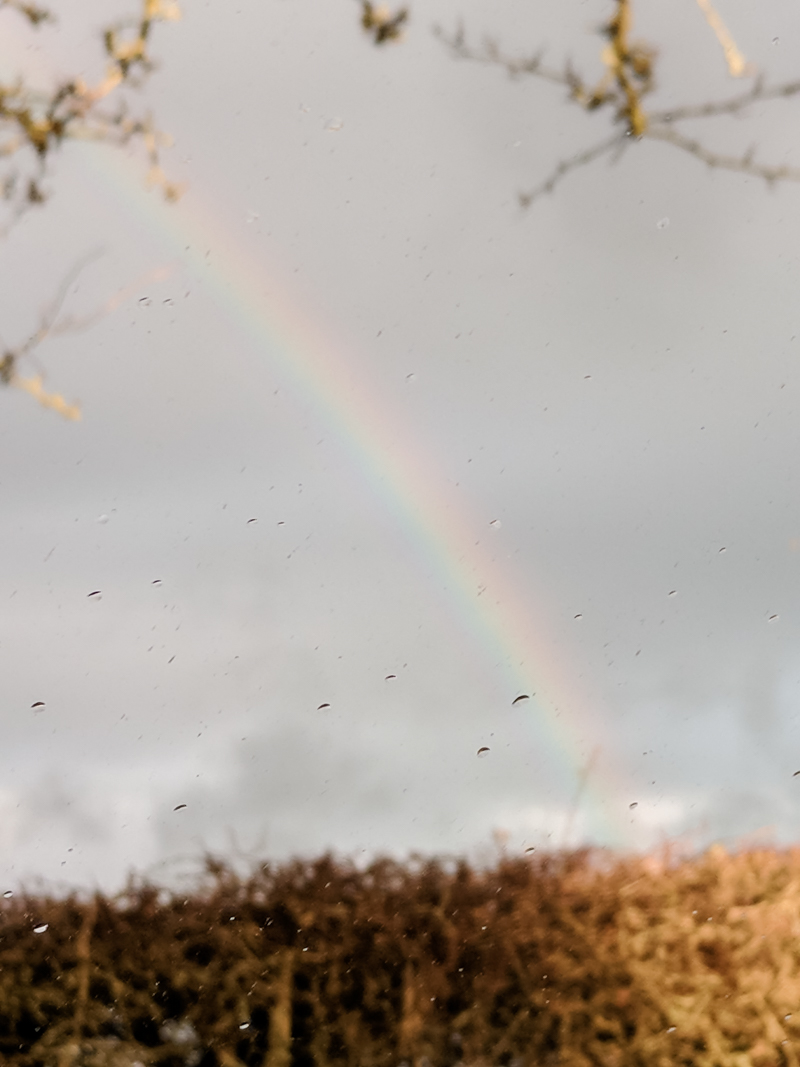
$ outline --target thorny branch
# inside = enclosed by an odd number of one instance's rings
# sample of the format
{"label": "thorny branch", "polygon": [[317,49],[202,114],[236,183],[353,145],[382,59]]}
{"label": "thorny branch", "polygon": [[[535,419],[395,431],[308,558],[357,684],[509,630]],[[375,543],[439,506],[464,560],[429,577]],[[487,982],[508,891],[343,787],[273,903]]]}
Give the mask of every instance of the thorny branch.
{"label": "thorny branch", "polygon": [[[487,38],[479,49],[467,44],[462,26],[450,36],[437,26],[435,33],[457,58],[500,66],[511,76],[529,75],[566,87],[570,101],[587,111],[594,111],[608,106],[613,112],[613,121],[623,127],[618,133],[559,162],[544,181],[527,192],[518,194],[523,209],[543,195],[551,192],[571,172],[605,155],[620,156],[628,148],[646,138],[664,142],[692,155],[709,167],[743,173],[762,179],[770,186],[779,181],[800,181],[800,167],[764,163],[756,160],[753,147],[739,156],[714,152],[699,140],[684,135],[675,125],[681,121],[742,113],[753,104],[800,95],[800,80],[768,86],[760,76],[750,89],[727,99],[651,112],[644,110],[643,99],[654,87],[655,50],[646,44],[632,42],[630,38],[632,0],[615,0],[616,13],[601,31],[610,41],[601,52],[606,72],[597,87],[591,88],[567,61],[562,70],[544,64],[542,51],[526,58],[505,55],[494,40]],[[723,48],[731,73],[738,75],[752,73],[708,1],[698,0],[705,14],[712,13],[711,24]]]}

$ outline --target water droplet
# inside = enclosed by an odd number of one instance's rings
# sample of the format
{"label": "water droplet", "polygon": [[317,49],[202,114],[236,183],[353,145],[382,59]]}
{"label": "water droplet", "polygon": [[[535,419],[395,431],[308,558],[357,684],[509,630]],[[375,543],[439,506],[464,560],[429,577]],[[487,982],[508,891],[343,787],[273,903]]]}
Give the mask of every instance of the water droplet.
{"label": "water droplet", "polygon": [[629,804],[629,810],[633,810],[637,808],[638,806],[638,802],[633,802]]}
{"label": "water droplet", "polygon": [[513,706],[530,699],[530,696],[527,694],[519,694],[512,702],[512,706]]}
{"label": "water droplet", "polygon": [[676,1027],[674,1026],[670,1027],[669,1027],[666,1032],[669,1033],[673,1033],[676,1031]]}
{"label": "water droplet", "polygon": [[323,703],[318,706],[317,710],[322,710],[331,707],[331,703]]}
{"label": "water droplet", "polygon": [[159,586],[163,583],[161,579],[154,579],[156,580],[152,580],[151,585],[155,586]]}
{"label": "water droplet", "polygon": [[527,853],[531,853],[535,851],[535,847],[532,846],[525,849],[526,854]]}
{"label": "water droplet", "polygon": [[784,1021],[788,1021],[791,1020],[792,1016],[792,1014],[791,1013],[784,1015]]}
{"label": "water droplet", "polygon": [[503,523],[498,519],[494,519],[489,522],[489,526],[499,529]]}
{"label": "water droplet", "polygon": [[40,934],[46,932],[48,928],[49,924],[45,923],[37,926],[33,928],[33,933]]}
{"label": "water droplet", "polygon": [[174,300],[171,298],[165,298],[162,302],[163,305],[168,306],[174,306]]}
{"label": "water droplet", "polygon": [[277,525],[280,526],[286,525],[284,524],[286,523],[282,520],[280,521],[278,521]]}
{"label": "water droplet", "polygon": [[100,590],[96,590],[87,594],[87,598],[91,598],[96,600],[100,600],[102,598],[102,594]]}
{"label": "water droplet", "polygon": [[585,375],[584,376],[584,380],[589,380],[593,377],[592,376],[591,374],[587,374]]}
{"label": "water droplet", "polygon": [[779,37],[775,36],[772,40],[772,45],[775,46],[779,44]]}
{"label": "water droplet", "polygon": [[106,513],[100,514],[96,520],[98,524],[106,524],[109,520],[109,516]]}
{"label": "water droplet", "polygon": [[174,807],[173,811],[178,811],[186,808],[187,804],[185,802]]}
{"label": "water droplet", "polygon": [[483,746],[478,749],[477,754],[478,758],[485,758],[490,751],[489,747]]}
{"label": "water droplet", "polygon": [[670,220],[667,216],[657,221],[656,225],[659,230],[664,230],[670,226]]}
{"label": "water droplet", "polygon": [[247,520],[247,524],[255,523],[257,522],[257,518],[251,518]]}
{"label": "water droplet", "polygon": [[3,897],[6,899],[13,897],[13,891],[9,890],[8,890],[3,893]]}
{"label": "water droplet", "polygon": [[344,125],[343,119],[338,117],[331,120],[326,127],[327,131],[332,132],[338,132],[342,130]]}
{"label": "water droplet", "polygon": [[152,302],[151,298],[147,296],[142,296],[138,301],[139,305],[144,306],[150,306]]}
{"label": "water droplet", "polygon": [[240,1030],[245,1030],[249,1028],[250,1024],[249,1022],[244,1022],[238,1025]]}
{"label": "water droplet", "polygon": [[727,550],[725,546],[724,546],[719,549],[719,554],[725,553]]}
{"label": "water droplet", "polygon": [[771,616],[770,614],[768,621],[773,622],[778,621],[779,619],[779,615],[777,614],[772,614]]}
{"label": "water droplet", "polygon": [[800,770],[794,772],[793,777],[795,777],[800,776]]}
{"label": "water droplet", "polygon": [[410,383],[415,381],[416,379],[416,374],[412,372],[406,375],[406,379],[405,380]]}
{"label": "water droplet", "polygon": [[395,674],[389,674],[385,676],[385,681],[393,680],[397,678]]}
{"label": "water droplet", "polygon": [[669,597],[673,597],[677,595],[677,590],[671,590],[668,594]]}
{"label": "water droplet", "polygon": [[32,709],[37,709],[46,707],[45,706],[45,702],[43,701],[35,701],[31,706]]}
{"label": "water droplet", "polygon": [[575,621],[576,620],[579,620],[583,618],[583,617],[582,613],[579,613],[574,616]]}

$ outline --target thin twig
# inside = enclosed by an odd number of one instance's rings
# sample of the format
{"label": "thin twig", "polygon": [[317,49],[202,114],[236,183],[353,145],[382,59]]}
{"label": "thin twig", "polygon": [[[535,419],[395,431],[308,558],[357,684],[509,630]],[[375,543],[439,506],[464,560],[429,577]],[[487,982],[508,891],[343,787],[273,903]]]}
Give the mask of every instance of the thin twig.
{"label": "thin twig", "polygon": [[711,167],[744,173],[760,178],[771,184],[781,180],[800,181],[800,168],[757,163],[754,159],[754,148],[741,156],[732,156],[713,152],[699,142],[684,136],[678,130],[663,125],[650,127],[645,136],[666,142],[694,156]]}
{"label": "thin twig", "polygon": [[[544,181],[529,192],[519,195],[520,206],[527,207],[537,198],[552,191],[569,173],[616,149],[615,160],[633,142],[648,137],[668,143],[700,160],[710,167],[748,174],[772,184],[778,181],[800,181],[800,168],[756,162],[753,148],[738,156],[714,152],[700,141],[686,136],[674,127],[679,121],[740,114],[753,104],[800,95],[800,80],[769,86],[759,77],[751,88],[727,99],[645,113],[641,100],[654,86],[653,69],[656,51],[643,44],[630,42],[631,0],[616,0],[616,13],[602,31],[611,40],[602,53],[607,75],[591,90],[568,62],[563,73],[543,64],[541,51],[527,58],[512,57],[504,54],[494,40],[486,37],[480,50],[467,44],[463,25],[449,35],[437,26],[433,31],[455,57],[502,67],[512,77],[528,74],[568,88],[570,100],[588,112],[610,105],[615,109],[615,121],[625,123],[627,130],[561,161]],[[733,48],[732,37],[718,34],[722,43]]]}
{"label": "thin twig", "polygon": [[527,193],[519,193],[519,201],[521,206],[526,209],[536,199],[551,192],[570,172],[589,163],[616,148],[623,152],[630,142],[627,131],[616,134],[612,137],[559,163],[554,169],[546,180]]}

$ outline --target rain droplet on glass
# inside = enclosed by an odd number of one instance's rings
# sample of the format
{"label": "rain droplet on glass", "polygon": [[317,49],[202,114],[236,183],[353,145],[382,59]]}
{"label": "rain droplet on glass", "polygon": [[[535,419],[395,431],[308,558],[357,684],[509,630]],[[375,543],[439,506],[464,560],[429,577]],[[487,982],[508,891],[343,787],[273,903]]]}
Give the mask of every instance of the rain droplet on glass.
{"label": "rain droplet on glass", "polygon": [[159,586],[163,583],[161,579],[154,579],[156,580],[152,580],[151,585],[155,586]]}
{"label": "rain droplet on glass", "polygon": [[173,808],[173,811],[177,811],[187,808],[187,803],[183,803],[178,805]]}
{"label": "rain droplet on glass", "polygon": [[101,590],[96,590],[87,594],[87,598],[91,598],[96,600],[100,600],[102,596]]}
{"label": "rain droplet on glass", "polygon": [[663,230],[669,227],[670,223],[670,219],[668,217],[664,217],[657,221],[656,225],[659,230]]}
{"label": "rain droplet on glass", "polygon": [[490,751],[489,747],[485,746],[481,746],[477,751],[477,756],[480,758],[485,758]]}
{"label": "rain droplet on glass", "polygon": [[46,932],[49,924],[41,924],[33,928],[33,933],[40,934]]}
{"label": "rain droplet on glass", "polygon": [[527,847],[525,850],[526,853],[532,853],[535,851],[535,847],[531,846],[532,847]]}
{"label": "rain droplet on glass", "polygon": [[322,710],[331,707],[331,703],[323,703],[318,706],[317,710]]}
{"label": "rain droplet on glass", "polygon": [[396,679],[396,675],[394,674],[389,674],[385,676],[385,681],[388,681]]}
{"label": "rain droplet on glass", "polygon": [[489,522],[489,526],[496,528],[500,528],[502,524],[500,520],[498,519],[494,519]]}
{"label": "rain droplet on glass", "polygon": [[257,518],[254,517],[247,520],[247,524],[255,523],[257,522]]}
{"label": "rain droplet on glass", "polygon": [[677,595],[677,590],[671,590],[668,594],[669,597],[673,597]]}
{"label": "rain droplet on glass", "polygon": [[250,1024],[249,1022],[244,1022],[238,1025],[240,1030],[245,1030],[249,1028]]}
{"label": "rain droplet on glass", "polygon": [[638,806],[638,802],[633,802],[629,804],[629,810],[635,810]]}
{"label": "rain droplet on glass", "polygon": [[512,706],[513,706],[526,701],[530,699],[529,694],[519,694],[512,702]]}
{"label": "rain droplet on glass", "polygon": [[579,620],[583,618],[583,617],[582,613],[579,613],[574,616],[575,621],[576,620]]}
{"label": "rain droplet on glass", "polygon": [[109,516],[106,513],[100,514],[96,520],[98,524],[106,524],[109,520]]}
{"label": "rain droplet on glass", "polygon": [[45,701],[35,701],[31,706],[32,709],[39,709],[45,707]]}
{"label": "rain droplet on glass", "polygon": [[666,1032],[669,1033],[673,1033],[676,1031],[676,1027],[674,1026],[670,1027],[669,1027]]}
{"label": "rain droplet on glass", "polygon": [[7,899],[13,897],[13,891],[9,890],[8,890],[3,893],[3,897]]}
{"label": "rain droplet on glass", "polygon": [[771,616],[770,614],[768,621],[773,622],[778,621],[779,619],[779,615],[777,614],[772,614]]}
{"label": "rain droplet on glass", "polygon": [[150,306],[152,302],[151,298],[147,296],[143,296],[138,301],[139,305],[144,306]]}

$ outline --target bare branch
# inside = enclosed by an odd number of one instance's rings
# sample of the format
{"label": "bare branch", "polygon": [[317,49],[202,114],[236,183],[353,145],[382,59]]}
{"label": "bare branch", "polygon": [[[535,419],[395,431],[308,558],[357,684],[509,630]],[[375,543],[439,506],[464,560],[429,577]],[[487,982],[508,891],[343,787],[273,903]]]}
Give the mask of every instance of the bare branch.
{"label": "bare branch", "polygon": [[[177,5],[169,0],[140,0],[141,15],[128,23],[109,27],[104,33],[104,46],[108,62],[107,73],[97,85],[89,86],[80,78],[64,82],[48,93],[36,90],[20,79],[13,83],[0,83],[0,158],[27,157],[31,164],[26,176],[18,164],[11,163],[0,176],[0,199],[5,200],[10,218],[0,236],[4,235],[26,210],[47,200],[42,184],[49,158],[65,139],[92,139],[123,146],[137,137],[144,142],[150,164],[148,183],[160,185],[167,199],[176,200],[182,191],[178,185],[168,182],[159,164],[159,149],[166,141],[154,129],[150,118],[136,119],[130,118],[123,100],[115,111],[103,110],[102,103],[123,85],[137,86],[136,75],[146,75],[154,68],[148,49],[155,21],[174,20],[181,16]],[[12,7],[29,19],[35,26],[49,17],[48,12],[22,0],[0,0],[0,7]]]}
{"label": "bare branch", "polygon": [[533,75],[554,83],[573,89],[575,84],[575,77],[568,65],[563,73],[543,65],[543,51],[529,57],[514,58],[502,54],[495,40],[489,37],[484,38],[483,50],[477,50],[467,45],[462,25],[450,36],[437,24],[432,31],[451,52],[455,58],[488,64],[502,66],[512,78],[524,74]]}
{"label": "bare branch", "polygon": [[630,143],[630,139],[627,131],[625,131],[567,159],[560,162],[545,181],[527,193],[519,194],[519,201],[522,208],[527,208],[533,201],[550,192],[572,171],[588,164],[606,154],[611,152],[616,148],[621,154]]}
{"label": "bare branch", "polygon": [[[601,32],[611,41],[601,52],[607,74],[593,90],[567,62],[562,73],[542,63],[542,51],[528,58],[506,56],[492,39],[485,39],[481,50],[467,45],[463,25],[449,36],[438,26],[433,31],[456,58],[500,66],[512,77],[528,74],[568,88],[570,100],[588,112],[610,105],[615,111],[614,121],[625,123],[626,130],[559,162],[546,180],[529,192],[519,195],[520,204],[526,208],[536,199],[551,191],[571,172],[610,152],[621,155],[632,142],[648,137],[662,141],[694,156],[710,167],[749,174],[772,184],[778,181],[800,181],[800,168],[756,162],[753,148],[738,156],[714,152],[698,140],[683,135],[675,126],[679,121],[740,114],[753,104],[800,95],[800,80],[767,86],[760,77],[751,88],[727,99],[645,113],[641,100],[654,86],[653,70],[656,52],[645,44],[631,43],[630,36],[632,0],[615,0],[617,12]],[[725,52],[726,58],[739,75],[750,70],[708,0],[699,0]]]}
{"label": "bare branch", "polygon": [[665,125],[659,126],[651,125],[644,136],[669,143],[699,159],[710,167],[744,173],[763,179],[770,185],[780,180],[800,181],[800,168],[757,163],[754,159],[754,148],[739,157],[712,152],[699,142],[684,136],[677,130]]}
{"label": "bare branch", "polygon": [[758,79],[752,88],[727,100],[687,106],[651,113],[651,121],[661,123],[670,123],[688,119],[702,118],[727,114],[735,114],[743,112],[746,108],[755,103],[784,98],[800,94],[800,81],[789,82],[770,87],[765,87],[762,79]]}

